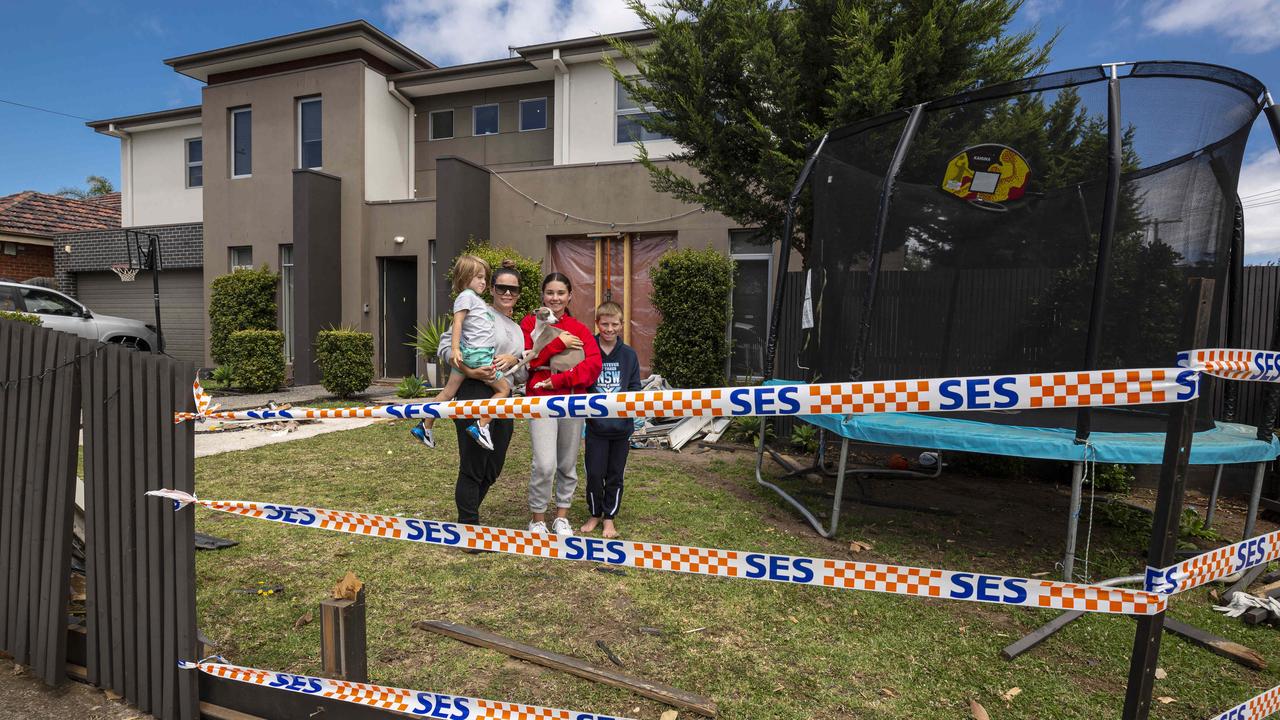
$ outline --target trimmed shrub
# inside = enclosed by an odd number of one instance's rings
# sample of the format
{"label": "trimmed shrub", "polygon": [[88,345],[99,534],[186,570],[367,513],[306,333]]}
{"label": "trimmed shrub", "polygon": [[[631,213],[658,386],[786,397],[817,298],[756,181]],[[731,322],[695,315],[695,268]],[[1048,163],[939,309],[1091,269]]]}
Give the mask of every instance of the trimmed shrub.
{"label": "trimmed shrub", "polygon": [[[501,266],[503,260],[512,260],[515,264],[515,270],[520,276],[521,293],[512,315],[518,320],[537,309],[541,303],[541,293],[540,286],[543,274],[541,261],[525,257],[509,247],[494,247],[481,240],[471,237],[460,254],[470,254],[482,258],[490,265],[491,270],[495,270]],[[492,288],[487,288],[483,298],[486,302],[492,303]],[[453,261],[447,275],[451,287]]]}
{"label": "trimmed shrub", "polygon": [[422,380],[414,375],[404,377],[397,387],[396,392],[396,396],[402,399],[410,399],[424,397],[429,386]]}
{"label": "trimmed shrub", "polygon": [[729,349],[726,334],[731,312],[730,297],[735,269],[735,261],[714,250],[683,249],[665,254],[650,271],[653,285],[652,301],[663,317],[656,331],[653,347],[654,371],[660,374],[675,388],[723,386]]}
{"label": "trimmed shrub", "polygon": [[224,351],[232,368],[235,386],[250,392],[266,392],[276,390],[285,380],[284,335],[280,330],[237,330],[230,334]]}
{"label": "trimmed shrub", "polygon": [[210,323],[210,342],[212,358],[219,364],[231,362],[228,352],[228,342],[232,333],[243,330],[277,330],[277,289],[279,277],[264,265],[259,269],[241,269],[212,280],[209,311]]}
{"label": "trimmed shrub", "polygon": [[0,311],[0,318],[21,322],[36,326],[42,326],[42,319],[36,315],[14,311]]}
{"label": "trimmed shrub", "polygon": [[332,329],[319,332],[316,337],[315,348],[316,362],[321,372],[323,388],[333,394],[344,399],[371,386],[374,376],[373,357],[374,347],[372,334],[360,332],[353,329]]}

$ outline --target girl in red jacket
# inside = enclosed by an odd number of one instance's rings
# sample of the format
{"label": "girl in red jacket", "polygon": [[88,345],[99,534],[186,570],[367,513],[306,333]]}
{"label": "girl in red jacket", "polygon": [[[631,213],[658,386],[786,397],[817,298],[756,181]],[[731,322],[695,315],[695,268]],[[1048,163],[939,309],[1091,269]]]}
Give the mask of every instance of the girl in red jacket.
{"label": "girl in red jacket", "polygon": [[[542,303],[556,316],[561,334],[530,361],[526,396],[581,394],[589,392],[601,369],[601,358],[591,330],[567,313],[572,293],[571,282],[564,274],[554,272],[547,275],[542,284]],[[554,490],[555,516],[550,531],[563,537],[574,534],[567,517],[578,483],[576,467],[585,420],[580,418],[537,418],[529,421],[533,463],[529,486],[530,532],[547,533],[546,512]],[[567,348],[582,349],[585,359],[567,371],[553,373],[549,366],[550,359]],[[521,321],[527,350],[533,348],[532,334],[536,318],[531,313]]]}

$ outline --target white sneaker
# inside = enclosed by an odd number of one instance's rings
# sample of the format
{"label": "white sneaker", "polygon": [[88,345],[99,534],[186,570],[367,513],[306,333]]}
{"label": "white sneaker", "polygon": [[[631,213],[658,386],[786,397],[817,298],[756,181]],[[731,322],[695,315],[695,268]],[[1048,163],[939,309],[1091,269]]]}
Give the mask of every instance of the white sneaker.
{"label": "white sneaker", "polygon": [[567,519],[562,517],[556,517],[552,524],[552,532],[558,536],[569,537],[574,536],[575,533]]}
{"label": "white sneaker", "polygon": [[528,526],[528,530],[533,533],[540,534],[548,534],[548,529],[546,523],[543,521],[531,521]]}

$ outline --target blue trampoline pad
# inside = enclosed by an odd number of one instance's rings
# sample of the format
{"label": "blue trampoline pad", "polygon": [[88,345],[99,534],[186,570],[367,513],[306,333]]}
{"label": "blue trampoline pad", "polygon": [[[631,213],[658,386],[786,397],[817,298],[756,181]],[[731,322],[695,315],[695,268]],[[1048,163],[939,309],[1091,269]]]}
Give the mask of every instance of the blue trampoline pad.
{"label": "blue trampoline pad", "polygon": [[[876,413],[861,415],[810,415],[797,418],[845,438],[870,443],[1065,461],[1085,461],[1086,446],[1075,443],[1075,430],[993,424],[955,418],[907,413]],[[1266,462],[1280,456],[1280,442],[1273,436],[1270,442],[1257,440],[1254,426],[1217,421],[1215,429],[1194,433],[1189,464],[1208,465]],[[1159,465],[1163,460],[1165,433],[1095,433],[1089,439],[1095,462]],[[766,384],[797,384],[791,381],[770,380]]]}

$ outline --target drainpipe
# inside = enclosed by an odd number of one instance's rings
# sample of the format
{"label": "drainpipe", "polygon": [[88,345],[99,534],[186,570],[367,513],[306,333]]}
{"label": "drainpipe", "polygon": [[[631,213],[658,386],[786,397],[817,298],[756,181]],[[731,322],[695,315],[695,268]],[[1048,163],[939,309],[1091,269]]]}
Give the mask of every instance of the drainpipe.
{"label": "drainpipe", "polygon": [[[121,140],[125,155],[122,170],[121,186],[122,204],[122,226],[131,226],[134,220],[132,186],[133,167],[132,138],[129,132],[117,129],[114,123],[110,123],[103,133]],[[127,220],[124,216],[127,209]]]}
{"label": "drainpipe", "polygon": [[415,130],[414,123],[416,114],[413,104],[397,90],[393,81],[387,80],[387,91],[406,108],[408,115],[408,129],[407,136],[408,144],[407,181],[408,199],[416,198],[415,177]]}
{"label": "drainpipe", "polygon": [[556,114],[555,122],[558,128],[558,143],[559,151],[554,159],[554,164],[567,164],[569,160],[568,156],[570,103],[571,99],[569,69],[561,56],[559,48],[553,48],[552,53],[552,62],[556,72],[562,79],[556,94],[557,104],[559,108]]}

